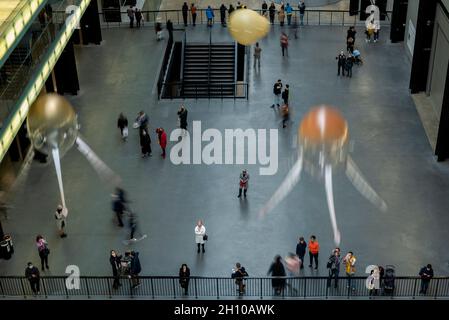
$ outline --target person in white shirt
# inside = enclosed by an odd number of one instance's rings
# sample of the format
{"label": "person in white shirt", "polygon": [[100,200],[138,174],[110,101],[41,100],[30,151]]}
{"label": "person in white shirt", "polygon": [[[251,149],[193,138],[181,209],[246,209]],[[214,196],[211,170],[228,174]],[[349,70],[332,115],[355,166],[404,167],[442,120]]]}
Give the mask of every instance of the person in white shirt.
{"label": "person in white shirt", "polygon": [[198,220],[197,224],[195,228],[195,241],[197,245],[198,249],[197,248],[197,253],[200,253],[200,245],[202,248],[202,252],[205,253],[205,249],[204,247],[205,241],[204,237],[206,234],[206,229],[204,225],[203,224],[202,220]]}

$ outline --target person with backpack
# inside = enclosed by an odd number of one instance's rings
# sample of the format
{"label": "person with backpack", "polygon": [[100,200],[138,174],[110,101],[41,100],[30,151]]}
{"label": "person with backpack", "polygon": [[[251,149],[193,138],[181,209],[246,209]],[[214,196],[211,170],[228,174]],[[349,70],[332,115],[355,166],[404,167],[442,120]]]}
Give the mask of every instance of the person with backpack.
{"label": "person with backpack", "polygon": [[283,87],[281,79],[277,79],[279,80],[274,84],[273,89],[274,98],[274,102],[271,108],[274,108],[275,105],[277,105],[277,107],[280,107],[280,100],[282,91],[282,87]]}
{"label": "person with backpack", "polygon": [[299,258],[301,262],[300,269],[303,269],[304,267],[304,259],[307,247],[307,243],[305,242],[304,237],[301,237],[300,236],[299,241],[296,246],[296,254]]}
{"label": "person with backpack", "polygon": [[309,254],[310,262],[309,267],[312,268],[313,264],[313,260],[315,260],[315,269],[318,269],[318,260],[319,248],[319,244],[317,240],[316,242],[316,237],[313,235],[312,235],[308,244]]}
{"label": "person with backpack", "polygon": [[42,271],[45,271],[44,266],[45,265],[47,269],[49,269],[48,262],[48,257],[50,253],[47,242],[43,237],[42,235],[37,235],[36,239],[36,243],[38,250],[39,255],[41,262]]}
{"label": "person with backpack", "polygon": [[330,287],[331,285],[332,278],[334,278],[334,288],[338,288],[338,280],[340,268],[341,261],[340,254],[340,250],[341,249],[337,248],[333,251],[333,253],[329,258],[327,265],[327,267],[329,270],[329,274],[327,282],[327,287]]}
{"label": "person with backpack", "polygon": [[349,251],[343,260],[343,262],[345,265],[345,269],[348,282],[347,284],[347,288],[350,288],[354,291],[356,287],[352,286],[351,288],[351,278],[353,277],[356,271],[355,266],[355,264],[357,260],[353,253],[354,252]]}
{"label": "person with backpack", "polygon": [[235,279],[235,283],[238,287],[239,295],[241,295],[245,292],[245,288],[246,286],[244,282],[244,277],[248,277],[248,274],[243,266],[238,262],[237,262],[235,267],[231,276],[232,279]]}
{"label": "person with backpack", "polygon": [[187,265],[188,264],[182,264],[182,265],[179,271],[179,281],[180,285],[184,290],[184,294],[187,295],[188,295],[188,289],[190,278],[190,270]]}
{"label": "person with backpack", "polygon": [[426,264],[428,265],[420,269],[419,275],[421,278],[421,288],[419,293],[422,294],[426,294],[430,283],[430,280],[433,278],[434,274],[431,264]]}
{"label": "person with backpack", "polygon": [[116,250],[111,250],[109,260],[112,267],[113,277],[114,277],[113,288],[118,290],[119,286],[121,286],[120,282],[121,268],[121,260],[122,256],[117,254]]}

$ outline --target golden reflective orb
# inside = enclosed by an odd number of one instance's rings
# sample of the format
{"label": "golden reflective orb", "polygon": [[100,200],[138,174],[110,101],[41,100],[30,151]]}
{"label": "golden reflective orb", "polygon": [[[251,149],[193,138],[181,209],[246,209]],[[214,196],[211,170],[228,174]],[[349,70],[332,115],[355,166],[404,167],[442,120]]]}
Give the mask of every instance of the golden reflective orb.
{"label": "golden reflective orb", "polygon": [[34,148],[45,154],[50,155],[53,148],[59,148],[59,152],[61,157],[73,146],[77,137],[78,129],[77,117],[71,104],[63,97],[57,94],[52,93],[40,96],[32,105],[29,110],[27,118],[27,126],[29,136]]}
{"label": "golden reflective orb", "polygon": [[232,37],[239,43],[243,45],[251,45],[255,43],[260,39],[264,37],[269,31],[270,25],[267,19],[256,12],[252,10],[248,9],[239,9],[232,12],[230,16],[229,21],[228,29]]}

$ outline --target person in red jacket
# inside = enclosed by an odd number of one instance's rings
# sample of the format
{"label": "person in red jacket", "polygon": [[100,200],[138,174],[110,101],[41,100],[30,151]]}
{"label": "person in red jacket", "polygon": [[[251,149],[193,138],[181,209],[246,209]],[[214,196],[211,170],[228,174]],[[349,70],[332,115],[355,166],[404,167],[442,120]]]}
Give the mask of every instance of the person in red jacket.
{"label": "person in red jacket", "polygon": [[313,263],[313,258],[315,261],[315,269],[318,269],[318,260],[319,248],[319,244],[316,240],[316,236],[312,235],[309,242],[308,246],[309,252],[310,262],[309,267],[312,267]]}
{"label": "person in red jacket", "polygon": [[162,156],[165,160],[166,155],[165,148],[166,150],[167,141],[167,137],[166,133],[163,128],[158,128],[157,127],[156,132],[158,136],[158,141],[160,146],[162,150]]}

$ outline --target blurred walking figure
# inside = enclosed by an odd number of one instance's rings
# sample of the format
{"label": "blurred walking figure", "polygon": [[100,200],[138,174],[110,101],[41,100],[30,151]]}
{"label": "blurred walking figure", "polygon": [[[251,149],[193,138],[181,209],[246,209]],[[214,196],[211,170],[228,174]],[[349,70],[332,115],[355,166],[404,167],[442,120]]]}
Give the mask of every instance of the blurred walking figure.
{"label": "blurred walking figure", "polygon": [[190,278],[190,270],[187,265],[188,264],[182,264],[182,265],[179,271],[179,279],[180,285],[184,290],[184,294],[187,295],[188,295],[188,289]]}
{"label": "blurred walking figure", "polygon": [[162,152],[161,156],[165,159],[166,155],[166,151],[165,151],[167,144],[167,137],[166,133],[163,128],[158,128],[157,127],[156,132],[158,136],[158,142],[162,150]]}
{"label": "blurred walking figure", "polygon": [[192,22],[193,26],[196,26],[196,24],[197,12],[196,14],[197,9],[194,4],[194,3],[191,4],[191,8]]}
{"label": "blurred walking figure", "polygon": [[434,274],[431,264],[428,264],[428,265],[420,269],[419,275],[421,278],[421,288],[419,293],[422,294],[426,294],[430,283],[430,280],[433,278]]}
{"label": "blurred walking figure", "polygon": [[142,156],[142,158],[144,158],[148,156],[152,156],[151,143],[151,139],[146,129],[140,129],[140,141]]}
{"label": "blurred walking figure", "polygon": [[289,106],[288,104],[284,104],[282,108],[282,122],[283,128],[286,128],[288,122],[290,118],[290,113]]}
{"label": "blurred walking figure", "polygon": [[113,286],[114,289],[119,289],[117,288],[122,285],[120,283],[121,269],[121,260],[122,256],[117,254],[116,250],[111,250],[110,256],[109,260],[112,267],[113,275],[114,279]]}
{"label": "blurred walking figure", "polygon": [[235,269],[232,269],[232,273],[231,278],[235,279],[235,284],[237,285],[239,294],[240,295],[244,294],[246,285],[244,282],[244,277],[248,277],[248,274],[243,266],[238,262],[237,262],[235,266]]}
{"label": "blurred walking figure", "polygon": [[275,292],[275,295],[280,295],[285,287],[286,279],[284,278],[286,275],[285,269],[283,264],[282,263],[282,259],[280,255],[277,255],[274,260],[269,269],[267,275],[271,275],[273,277],[272,282],[272,286]]}
{"label": "blurred walking figure", "polygon": [[[139,241],[147,237],[147,235],[140,232],[138,228],[137,215],[134,213],[130,211],[129,212],[128,222],[130,230],[130,235],[129,240],[125,240],[124,243],[126,244],[130,244],[130,243]],[[141,237],[137,239],[135,236],[137,232],[141,235]]]}
{"label": "blurred walking figure", "polygon": [[303,269],[304,267],[304,259],[306,251],[307,245],[307,244],[302,236],[301,238],[300,236],[299,241],[296,247],[296,254],[299,258],[301,262],[300,269]]}
{"label": "blurred walking figure", "polygon": [[122,219],[123,214],[126,208],[125,205],[126,205],[126,201],[124,195],[124,190],[121,190],[123,189],[117,187],[114,194],[112,194],[112,199],[113,197],[112,204],[112,208],[116,215],[119,227],[123,227],[124,225]]}
{"label": "blurred walking figure", "polygon": [[295,254],[290,252],[285,259],[286,266],[288,271],[289,271],[289,276],[293,277],[299,275],[300,268],[302,264],[300,258]]}
{"label": "blurred walking figure", "polygon": [[55,217],[58,230],[59,234],[60,237],[63,238],[67,237],[67,235],[64,231],[66,224],[66,218],[68,214],[68,212],[67,208],[63,208],[63,206],[62,205],[58,205],[58,206],[55,213]]}
{"label": "blurred walking figure", "polygon": [[117,123],[117,126],[120,130],[123,141],[124,140],[125,142],[128,136],[128,119],[122,114],[124,113],[120,113]]}
{"label": "blurred walking figure", "polygon": [[173,41],[173,33],[174,27],[173,29],[173,24],[169,18],[166,24],[166,27],[169,34],[169,41]]}
{"label": "blurred walking figure", "polygon": [[203,224],[202,220],[198,220],[197,224],[194,231],[195,231],[195,241],[197,245],[197,253],[200,253],[200,245],[202,248],[202,252],[205,253],[205,249],[204,247],[205,243],[206,229],[204,225]]}
{"label": "blurred walking figure", "polygon": [[155,26],[155,30],[157,39],[157,41],[159,41],[163,39],[162,28],[162,24],[160,22],[156,22]]}
{"label": "blurred walking figure", "polygon": [[143,111],[140,111],[134,123],[134,128],[148,129],[148,122],[149,122],[147,114]]}
{"label": "blurred walking figure", "polygon": [[260,63],[261,53],[262,49],[260,47],[258,42],[256,42],[254,50],[254,69],[256,66],[256,61],[258,64],[259,70],[260,68]]}
{"label": "blurred walking figure", "polygon": [[36,243],[38,250],[39,255],[41,262],[42,271],[45,271],[44,266],[45,265],[47,269],[49,269],[48,262],[48,255],[50,254],[50,250],[49,250],[47,241],[44,239],[42,235],[38,235],[36,238]]}
{"label": "blurred walking figure", "polygon": [[288,37],[283,31],[280,38],[280,43],[282,50],[282,56],[284,56],[284,50],[288,58]]}
{"label": "blurred walking figure", "polygon": [[25,276],[28,280],[30,283],[30,285],[34,295],[39,294],[40,294],[40,274],[38,268],[34,267],[32,263],[33,262],[28,262],[27,267],[25,270]]}
{"label": "blurred walking figure", "polygon": [[249,179],[249,175],[247,171],[248,170],[243,170],[241,174],[240,173],[239,187],[239,191],[238,198],[241,198],[242,192],[242,188],[244,191],[244,196],[246,199],[248,186]]}
{"label": "blurred walking figure", "polygon": [[182,7],[182,13],[184,25],[185,26],[189,25],[187,23],[188,10],[189,10],[187,3],[188,2],[184,2],[183,6]]}

